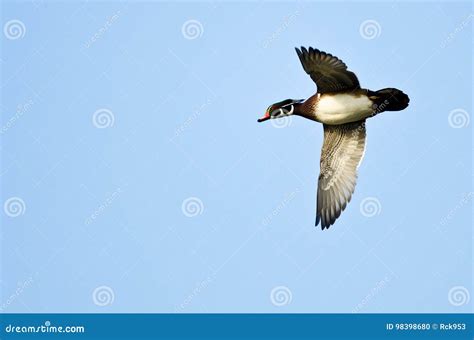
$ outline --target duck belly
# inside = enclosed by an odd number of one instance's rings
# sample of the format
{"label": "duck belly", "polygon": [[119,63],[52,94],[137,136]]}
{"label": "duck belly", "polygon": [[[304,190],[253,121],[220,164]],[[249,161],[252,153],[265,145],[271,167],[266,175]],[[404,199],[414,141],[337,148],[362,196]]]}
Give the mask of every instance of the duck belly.
{"label": "duck belly", "polygon": [[332,125],[338,125],[358,121],[366,118],[372,115],[373,111],[372,107],[373,103],[366,95],[354,94],[322,94],[316,106],[316,113],[315,113],[317,120],[325,124]]}

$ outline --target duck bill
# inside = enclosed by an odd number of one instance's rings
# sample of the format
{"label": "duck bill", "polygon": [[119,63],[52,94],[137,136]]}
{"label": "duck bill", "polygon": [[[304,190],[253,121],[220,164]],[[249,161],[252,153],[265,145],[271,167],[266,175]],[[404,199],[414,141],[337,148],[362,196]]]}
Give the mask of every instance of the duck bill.
{"label": "duck bill", "polygon": [[271,118],[269,113],[266,113],[265,116],[257,120],[259,123],[262,122],[263,122]]}

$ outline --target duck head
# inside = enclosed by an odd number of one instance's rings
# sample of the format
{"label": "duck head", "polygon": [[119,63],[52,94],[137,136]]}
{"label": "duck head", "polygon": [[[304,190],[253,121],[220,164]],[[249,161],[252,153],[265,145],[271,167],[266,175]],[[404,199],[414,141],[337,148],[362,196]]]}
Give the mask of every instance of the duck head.
{"label": "duck head", "polygon": [[258,119],[258,122],[262,122],[271,119],[281,118],[295,114],[296,108],[305,100],[301,99],[299,100],[290,99],[286,99],[286,100],[270,105],[267,109],[263,118]]}

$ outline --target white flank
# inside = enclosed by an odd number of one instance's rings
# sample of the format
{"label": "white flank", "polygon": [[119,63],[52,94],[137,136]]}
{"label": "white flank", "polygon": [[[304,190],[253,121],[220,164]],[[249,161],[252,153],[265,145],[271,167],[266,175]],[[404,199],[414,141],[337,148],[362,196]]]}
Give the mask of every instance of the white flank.
{"label": "white flank", "polygon": [[372,106],[372,101],[366,96],[359,96],[348,94],[338,94],[334,95],[321,95],[316,107],[316,117],[318,121],[326,124],[335,125],[358,121],[366,118],[371,115],[373,111]]}

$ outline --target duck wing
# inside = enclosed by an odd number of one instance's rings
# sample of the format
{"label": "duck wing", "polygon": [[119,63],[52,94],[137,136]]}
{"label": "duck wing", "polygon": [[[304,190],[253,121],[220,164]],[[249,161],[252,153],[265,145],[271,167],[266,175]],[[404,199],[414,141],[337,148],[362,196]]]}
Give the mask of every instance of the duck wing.
{"label": "duck wing", "polygon": [[330,54],[310,47],[308,51],[305,47],[301,47],[301,49],[295,48],[299,58],[305,71],[317,85],[318,92],[322,94],[330,92],[335,92],[355,90],[360,88],[359,82],[356,76],[353,72],[347,70],[347,67],[345,63],[336,57]]}
{"label": "duck wing", "polygon": [[328,228],[335,222],[350,200],[355,188],[357,177],[357,169],[364,155],[366,135],[365,120],[339,125],[324,125],[324,139],[321,152],[320,171],[318,182],[317,198],[316,227],[321,222],[322,229]]}

